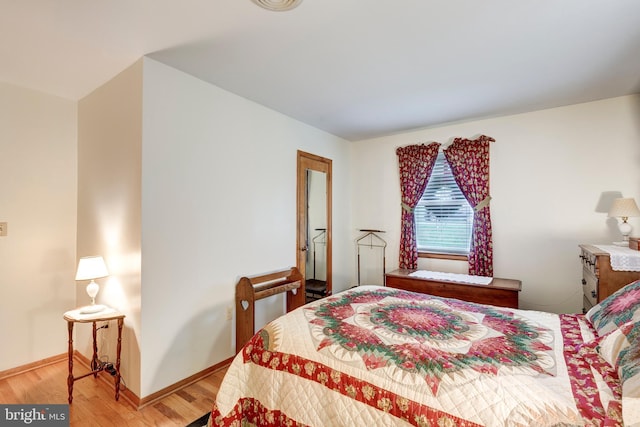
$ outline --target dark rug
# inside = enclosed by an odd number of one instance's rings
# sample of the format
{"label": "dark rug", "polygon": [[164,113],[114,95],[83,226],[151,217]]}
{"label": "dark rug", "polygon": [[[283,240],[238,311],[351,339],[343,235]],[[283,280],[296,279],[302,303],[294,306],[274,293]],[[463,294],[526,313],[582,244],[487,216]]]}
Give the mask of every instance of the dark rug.
{"label": "dark rug", "polygon": [[189,424],[185,427],[201,427],[206,426],[209,418],[210,413],[206,413],[206,414]]}

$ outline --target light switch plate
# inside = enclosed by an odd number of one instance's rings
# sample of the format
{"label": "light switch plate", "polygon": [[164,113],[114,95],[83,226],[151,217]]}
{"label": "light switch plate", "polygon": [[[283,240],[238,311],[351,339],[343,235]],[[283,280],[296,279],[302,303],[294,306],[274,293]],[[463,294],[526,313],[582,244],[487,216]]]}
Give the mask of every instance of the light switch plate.
{"label": "light switch plate", "polygon": [[0,222],[0,237],[7,236],[7,222]]}

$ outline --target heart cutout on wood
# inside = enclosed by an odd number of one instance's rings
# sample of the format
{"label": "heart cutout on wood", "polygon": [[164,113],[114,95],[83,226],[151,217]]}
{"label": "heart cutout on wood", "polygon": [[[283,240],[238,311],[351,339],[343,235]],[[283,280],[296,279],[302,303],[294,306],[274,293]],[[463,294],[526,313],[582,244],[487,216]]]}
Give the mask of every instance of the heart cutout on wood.
{"label": "heart cutout on wood", "polygon": [[240,303],[243,309],[244,310],[246,311],[247,310],[249,306],[249,302],[246,300],[241,300],[241,303]]}

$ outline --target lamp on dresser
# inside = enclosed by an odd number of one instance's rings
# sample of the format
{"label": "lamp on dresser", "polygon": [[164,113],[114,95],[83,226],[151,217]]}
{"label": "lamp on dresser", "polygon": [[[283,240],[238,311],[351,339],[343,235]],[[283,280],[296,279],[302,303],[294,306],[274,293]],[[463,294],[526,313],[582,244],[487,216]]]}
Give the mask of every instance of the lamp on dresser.
{"label": "lamp on dresser", "polygon": [[611,217],[621,218],[622,222],[618,226],[625,242],[628,242],[632,227],[627,221],[629,217],[636,217],[640,216],[640,210],[633,198],[616,198],[613,202],[609,211],[608,216]]}
{"label": "lamp on dresser", "polygon": [[89,280],[90,282],[85,289],[91,300],[91,305],[85,306],[79,310],[83,314],[97,313],[105,309],[105,305],[95,304],[95,298],[99,290],[99,286],[95,281],[95,279],[106,277],[109,274],[102,256],[90,256],[80,258],[78,265],[77,273],[75,279],[77,281],[82,281]]}

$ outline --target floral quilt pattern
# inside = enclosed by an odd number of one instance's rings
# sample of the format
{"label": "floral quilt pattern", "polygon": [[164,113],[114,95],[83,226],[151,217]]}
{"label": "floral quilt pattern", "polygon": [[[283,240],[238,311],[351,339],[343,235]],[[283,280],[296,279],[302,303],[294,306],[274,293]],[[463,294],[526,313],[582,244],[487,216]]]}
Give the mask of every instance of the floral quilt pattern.
{"label": "floral quilt pattern", "polygon": [[312,333],[317,343],[317,349],[344,361],[360,360],[369,371],[380,370],[402,382],[406,382],[408,376],[423,378],[435,396],[442,380],[453,375],[498,374],[505,370],[527,375],[553,375],[555,364],[552,350],[553,338],[551,332],[505,309],[395,290],[382,289],[372,292],[350,293],[328,299],[321,304],[307,308],[306,313]]}
{"label": "floral quilt pattern", "polygon": [[486,426],[555,426],[559,425],[622,426],[624,397],[616,369],[600,356],[597,331],[583,315],[563,315],[515,309],[511,310],[380,287],[368,286],[353,289],[304,306],[268,324],[255,335],[235,358],[224,378],[212,409],[209,426],[286,426],[385,425],[473,427]]}

